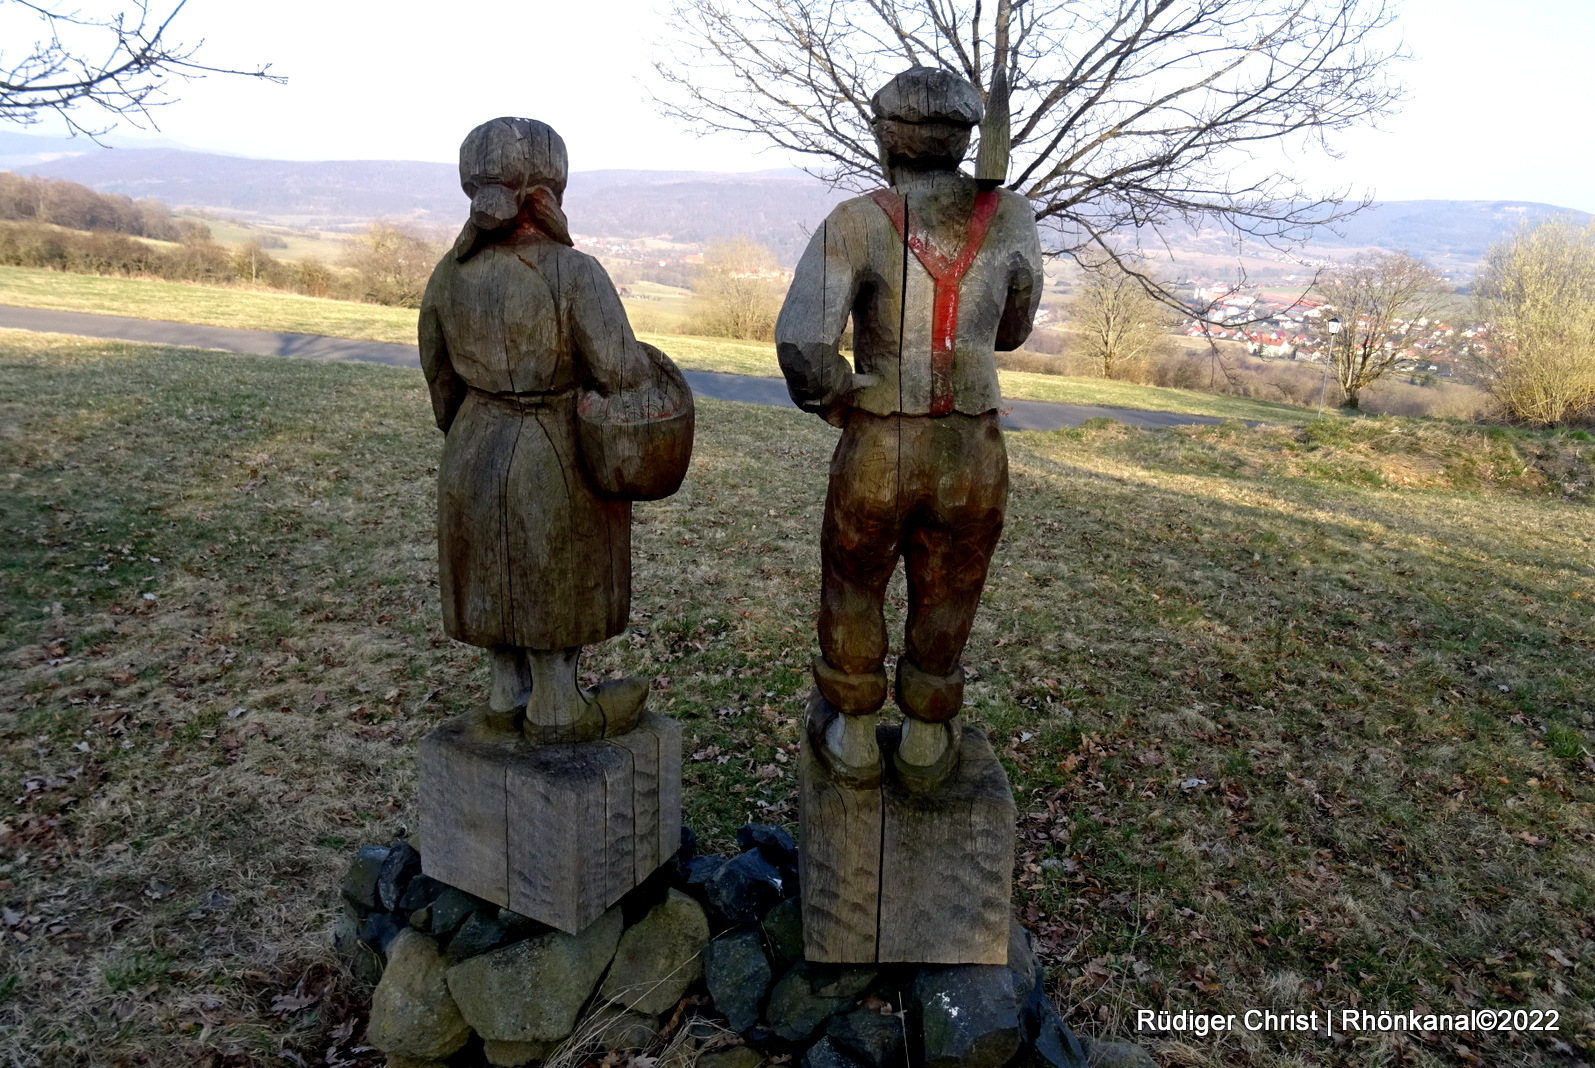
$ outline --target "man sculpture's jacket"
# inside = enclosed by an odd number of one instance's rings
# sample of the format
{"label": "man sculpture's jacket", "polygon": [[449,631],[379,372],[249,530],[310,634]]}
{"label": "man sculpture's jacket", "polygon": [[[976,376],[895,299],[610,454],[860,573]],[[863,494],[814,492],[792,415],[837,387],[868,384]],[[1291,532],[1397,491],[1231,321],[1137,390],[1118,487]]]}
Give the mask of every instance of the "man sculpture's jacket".
{"label": "man sculpture's jacket", "polygon": [[[776,328],[777,353],[794,403],[839,425],[848,406],[879,415],[976,415],[999,408],[1000,394],[993,352],[1017,347],[1029,333],[1044,286],[1041,253],[1031,207],[1023,196],[1008,190],[977,192],[974,180],[952,174],[929,196],[885,190],[850,200],[835,208],[812,238],[800,262]],[[855,367],[862,379],[856,381],[837,349],[851,314],[853,318]]]}

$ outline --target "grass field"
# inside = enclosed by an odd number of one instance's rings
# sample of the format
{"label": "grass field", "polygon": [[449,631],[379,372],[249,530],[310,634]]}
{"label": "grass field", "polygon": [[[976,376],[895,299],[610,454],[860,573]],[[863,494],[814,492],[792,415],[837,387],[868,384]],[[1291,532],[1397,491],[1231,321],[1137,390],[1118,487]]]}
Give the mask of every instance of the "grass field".
{"label": "grass field", "polygon": [[[70,274],[28,268],[0,267],[0,304],[110,314],[239,328],[298,332],[414,345],[416,313],[412,310],[237,288]],[[1249,420],[1300,423],[1316,417],[1317,411],[1285,405],[1096,379],[1006,372],[1000,372],[1004,397],[1184,412]],[[651,332],[674,327],[685,319],[682,290],[638,282],[639,298],[625,302],[642,338],[668,352],[683,368],[776,377],[780,374],[772,344]]]}
{"label": "grass field", "polygon": [[297,332],[407,344],[416,343],[416,312],[406,309],[301,296],[282,292],[151,280],[84,275],[38,269],[0,266],[0,304],[170,320],[222,327]]}
{"label": "grass field", "polygon": [[[1595,446],[1576,440],[1390,419],[1248,429],[1238,424],[1147,433],[1115,424],[1009,437],[1014,482],[1009,521],[968,651],[970,716],[990,732],[1011,776],[1022,818],[1016,904],[1046,954],[1056,999],[1083,1033],[1129,1035],[1135,1009],[1542,1008],[1561,1012],[1556,1034],[1140,1036],[1166,1065],[1572,1065],[1595,1056]],[[438,623],[432,498],[439,439],[416,371],[246,357],[0,332],[0,769],[0,1064],[336,1064],[358,1037],[360,992],[334,966],[327,946],[339,879],[353,848],[415,825],[415,744],[430,727],[482,700],[487,672],[476,650],[447,641]],[[636,508],[632,629],[589,655],[589,672],[653,675],[653,701],[685,725],[687,819],[716,850],[750,817],[794,825],[794,759],[817,594],[817,533],[834,430],[791,410],[702,401],[694,468],[677,497]],[[895,587],[889,612],[899,633],[903,600]]]}
{"label": "grass field", "polygon": [[[1243,420],[1302,424],[1319,418],[1317,409],[1181,389],[1142,385],[1101,378],[1071,377],[1002,370],[999,374],[1004,396],[1010,398],[1183,412]],[[1332,409],[1326,415],[1339,419],[1338,413]]]}
{"label": "grass field", "polygon": [[679,333],[685,328],[691,313],[691,290],[647,281],[637,281],[624,286],[623,302],[635,330],[642,333]]}
{"label": "grass field", "polygon": [[254,225],[208,216],[188,216],[208,227],[214,240],[225,246],[243,245],[249,241],[271,235],[283,240],[285,247],[266,249],[274,259],[289,261],[311,258],[335,265],[347,251],[348,235],[304,230],[266,225]]}

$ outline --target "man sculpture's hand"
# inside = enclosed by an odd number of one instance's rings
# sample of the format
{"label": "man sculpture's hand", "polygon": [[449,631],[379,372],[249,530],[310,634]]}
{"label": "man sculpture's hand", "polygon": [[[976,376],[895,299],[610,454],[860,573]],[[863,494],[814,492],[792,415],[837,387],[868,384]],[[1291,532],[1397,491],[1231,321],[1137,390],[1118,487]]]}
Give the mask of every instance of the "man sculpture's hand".
{"label": "man sculpture's hand", "polygon": [[855,393],[873,386],[879,379],[876,375],[848,372],[848,386],[840,392],[840,399],[822,409],[814,409],[816,413],[829,424],[840,429],[846,425],[848,412],[853,406],[852,398]]}
{"label": "man sculpture's hand", "polygon": [[876,376],[856,374],[835,345],[779,343],[777,348],[778,357],[793,403],[801,409],[818,415],[833,426],[843,426],[855,392],[875,383]]}

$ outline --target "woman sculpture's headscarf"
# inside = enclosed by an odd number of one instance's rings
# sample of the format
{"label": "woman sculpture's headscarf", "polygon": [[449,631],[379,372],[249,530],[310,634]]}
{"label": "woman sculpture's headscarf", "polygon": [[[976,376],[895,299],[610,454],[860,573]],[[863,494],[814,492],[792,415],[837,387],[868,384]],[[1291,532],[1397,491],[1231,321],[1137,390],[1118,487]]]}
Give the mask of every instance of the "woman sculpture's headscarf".
{"label": "woman sculpture's headscarf", "polygon": [[526,118],[500,117],[483,124],[467,135],[460,150],[460,178],[463,191],[472,198],[470,217],[455,243],[455,259],[464,261],[482,247],[509,235],[524,206],[529,206],[532,223],[547,236],[566,245],[572,245],[567,221],[560,204],[568,175],[568,161],[565,143],[549,125]]}

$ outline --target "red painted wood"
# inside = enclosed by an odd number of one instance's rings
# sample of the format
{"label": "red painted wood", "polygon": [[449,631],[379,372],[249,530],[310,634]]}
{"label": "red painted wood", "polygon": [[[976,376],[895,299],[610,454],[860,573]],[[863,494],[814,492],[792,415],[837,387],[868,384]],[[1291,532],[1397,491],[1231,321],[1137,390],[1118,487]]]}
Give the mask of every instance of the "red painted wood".
{"label": "red painted wood", "polygon": [[955,257],[948,257],[938,251],[923,231],[915,228],[907,217],[906,199],[888,190],[879,190],[871,195],[934,282],[932,333],[930,415],[945,415],[953,412],[952,365],[956,343],[961,282],[979,251],[998,204],[996,192],[988,191],[978,192],[964,243]]}

